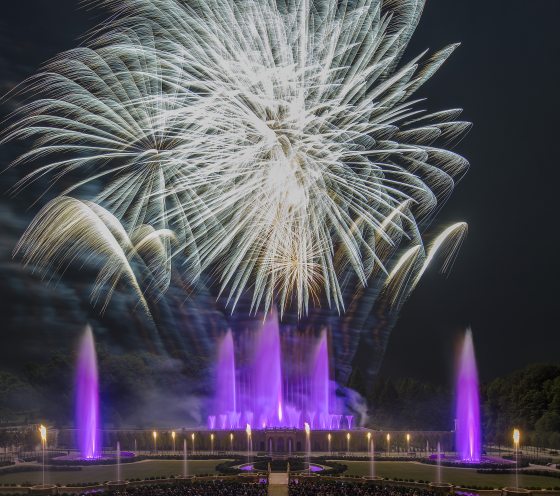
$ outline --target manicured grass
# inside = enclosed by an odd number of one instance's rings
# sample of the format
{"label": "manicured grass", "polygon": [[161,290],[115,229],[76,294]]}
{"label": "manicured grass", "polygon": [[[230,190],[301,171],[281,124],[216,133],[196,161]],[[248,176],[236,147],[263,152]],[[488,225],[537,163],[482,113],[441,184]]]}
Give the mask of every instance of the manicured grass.
{"label": "manicured grass", "polygon": [[[144,478],[154,476],[160,476],[181,475],[183,471],[183,462],[178,460],[146,460],[138,462],[121,464],[121,477],[125,479],[136,478]],[[63,484],[85,482],[102,482],[116,479],[116,465],[97,465],[95,466],[84,467],[79,471],[54,471],[46,474],[46,483]],[[0,484],[29,482],[40,485],[42,476],[40,466],[38,471],[7,474],[3,474],[0,470]],[[215,467],[225,460],[193,460],[188,462],[188,473],[191,475],[209,473],[215,473]]]}
{"label": "manicured grass", "polygon": [[[443,482],[447,482],[455,485],[468,486],[469,484],[479,486],[490,486],[497,488],[515,485],[515,474],[477,474],[476,469],[441,467],[441,478]],[[433,481],[437,480],[437,467],[433,465],[427,465],[415,462],[375,462],[375,475],[387,478],[397,478]],[[556,478],[532,475],[519,474],[519,485],[523,487],[539,487],[546,488],[560,486],[560,479]],[[365,461],[354,461],[336,460],[348,466],[347,475],[370,475],[370,463]]]}

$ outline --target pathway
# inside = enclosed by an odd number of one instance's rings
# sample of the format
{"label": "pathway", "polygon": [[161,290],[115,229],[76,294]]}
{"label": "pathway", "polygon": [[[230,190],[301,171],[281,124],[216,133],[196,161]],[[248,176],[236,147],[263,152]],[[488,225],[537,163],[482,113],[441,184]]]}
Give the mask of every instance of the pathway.
{"label": "pathway", "polygon": [[287,472],[283,473],[271,472],[269,475],[269,481],[268,496],[288,496],[288,488],[289,476]]}

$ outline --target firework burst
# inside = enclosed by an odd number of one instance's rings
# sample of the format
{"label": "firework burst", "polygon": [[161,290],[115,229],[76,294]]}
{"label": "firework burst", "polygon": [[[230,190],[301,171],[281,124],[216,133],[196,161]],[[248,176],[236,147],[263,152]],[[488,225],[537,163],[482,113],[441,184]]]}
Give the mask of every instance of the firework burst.
{"label": "firework burst", "polygon": [[[243,294],[249,294],[252,310],[294,306],[300,316],[323,301],[343,312],[347,289],[381,279],[396,302],[412,288],[436,253],[445,251],[447,265],[466,231],[464,223],[447,228],[427,252],[420,234],[452,191],[456,181],[469,167],[465,159],[445,148],[470,126],[459,119],[460,109],[426,114],[412,96],[451,54],[457,45],[401,63],[403,53],[421,14],[422,0],[123,0],[104,2],[112,12],[111,20],[93,32],[90,45],[60,55],[27,85],[34,99],[21,108],[4,139],[35,138],[35,146],[16,162],[40,163],[17,188],[48,174],[55,183],[67,174],[77,178],[62,194],[78,193],[89,181],[102,182],[102,190],[91,201],[109,211],[121,224],[129,245],[139,232],[158,246],[148,265],[163,290],[169,282],[172,257],[184,253],[187,272],[194,282],[204,273],[212,275],[233,309]],[[84,232],[81,223],[91,221],[89,213],[62,233],[44,227],[56,215],[69,216],[77,204],[57,200],[39,215],[19,244],[26,260],[47,267],[60,255],[65,242]],[[116,270],[101,272],[102,278],[122,274],[123,260],[135,250],[121,248],[124,237],[120,236]],[[91,229],[106,229],[97,220]],[[176,245],[166,233],[172,229]]]}

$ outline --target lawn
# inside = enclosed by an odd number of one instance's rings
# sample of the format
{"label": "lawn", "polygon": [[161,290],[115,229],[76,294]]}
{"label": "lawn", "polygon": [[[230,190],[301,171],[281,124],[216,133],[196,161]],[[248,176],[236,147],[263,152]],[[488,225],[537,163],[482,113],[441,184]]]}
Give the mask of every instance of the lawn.
{"label": "lawn", "polygon": [[[455,485],[468,486],[469,484],[479,486],[490,486],[497,488],[515,485],[515,476],[511,474],[478,474],[475,469],[461,468],[441,467],[441,478],[443,482],[447,482]],[[375,462],[375,475],[387,478],[394,478],[437,481],[437,467],[433,465],[427,465],[416,462]],[[560,479],[551,477],[519,474],[519,485],[523,487],[539,487],[546,488],[560,486]],[[352,461],[340,460],[339,462],[348,465],[347,475],[370,475],[370,463],[365,461]]]}
{"label": "lawn", "polygon": [[[116,465],[96,465],[94,466],[84,467],[79,471],[66,471],[46,472],[46,483],[64,484],[82,482],[102,482],[116,479]],[[183,462],[179,460],[145,460],[121,465],[121,477],[125,479],[158,476],[180,475],[183,471]],[[29,482],[33,484],[41,484],[41,468],[35,472],[27,472],[8,474],[3,474],[0,470],[0,484]],[[193,460],[188,462],[188,473],[191,475],[207,473],[215,473],[215,466],[225,460]]]}

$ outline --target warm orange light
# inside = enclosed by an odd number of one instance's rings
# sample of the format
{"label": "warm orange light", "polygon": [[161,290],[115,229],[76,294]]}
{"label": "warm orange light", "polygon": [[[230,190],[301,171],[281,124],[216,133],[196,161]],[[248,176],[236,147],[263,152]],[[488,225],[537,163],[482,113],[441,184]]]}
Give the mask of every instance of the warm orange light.
{"label": "warm orange light", "polygon": [[39,430],[42,442],[45,443],[46,443],[47,437],[47,430],[45,426],[44,425],[40,425]]}
{"label": "warm orange light", "polygon": [[513,432],[513,440],[516,445],[518,445],[520,441],[520,433],[519,429],[514,429]]}
{"label": "warm orange light", "polygon": [[233,433],[230,433],[230,439],[232,442],[234,437]]}
{"label": "warm orange light", "polygon": [[157,437],[157,432],[155,431],[154,430],[152,434],[154,439],[154,441]]}
{"label": "warm orange light", "polygon": [[347,433],[346,437],[348,441],[349,439],[350,441],[350,433]]}
{"label": "warm orange light", "polygon": [[391,437],[392,436],[388,433],[386,437],[388,443],[390,441]]}
{"label": "warm orange light", "polygon": [[368,442],[369,441],[371,440],[371,432],[368,432],[367,435]]}
{"label": "warm orange light", "polygon": [[329,442],[330,441],[331,441],[332,436],[331,435],[329,432],[327,436]]}
{"label": "warm orange light", "polygon": [[410,442],[410,436],[411,438],[410,433],[409,435],[407,432],[406,437],[407,442]]}
{"label": "warm orange light", "polygon": [[191,436],[191,437],[194,442],[195,437],[195,433],[192,433]]}
{"label": "warm orange light", "polygon": [[175,440],[176,436],[176,435],[175,431],[172,431],[171,436],[172,434],[172,439]]}
{"label": "warm orange light", "polygon": [[214,436],[213,432],[210,436],[210,437],[213,442],[214,438]]}

